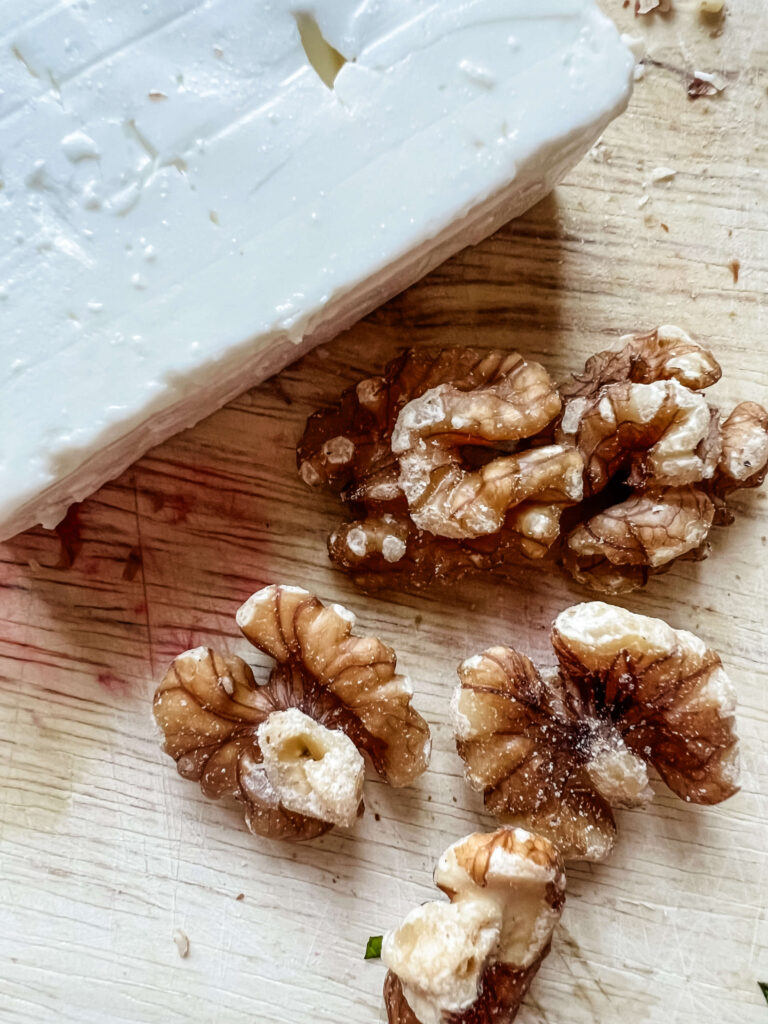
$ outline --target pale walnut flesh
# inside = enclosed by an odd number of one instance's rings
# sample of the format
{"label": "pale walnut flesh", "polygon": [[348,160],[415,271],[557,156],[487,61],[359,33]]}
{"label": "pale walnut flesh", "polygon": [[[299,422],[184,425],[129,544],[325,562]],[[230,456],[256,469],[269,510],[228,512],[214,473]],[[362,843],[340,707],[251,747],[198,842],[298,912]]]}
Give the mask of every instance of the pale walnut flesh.
{"label": "pale walnut flesh", "polygon": [[352,741],[341,730],[330,730],[294,707],[283,711],[272,712],[258,728],[257,737],[263,758],[265,772],[283,807],[290,811],[345,827],[352,827],[360,811],[365,771],[364,760]]}
{"label": "pale walnut flesh", "polygon": [[354,616],[338,605],[326,606],[302,588],[271,586],[253,595],[238,611],[237,622],[251,643],[277,661],[266,684],[258,685],[250,667],[242,659],[201,648],[178,655],[155,694],[154,715],[165,736],[165,751],[175,759],[180,775],[198,782],[207,798],[233,797],[243,805],[247,826],[256,834],[278,839],[310,839],[336,825],[351,826],[362,809],[363,754],[367,754],[380,777],[394,786],[408,785],[426,769],[430,751],[429,727],[411,706],[412,688],[396,671],[396,654],[378,639],[353,635]]}
{"label": "pale walnut flesh", "polygon": [[742,403],[724,420],[702,395],[722,373],[713,354],[679,328],[667,325],[649,333],[624,336],[617,348],[590,357],[583,372],[556,389],[543,368],[513,353],[472,349],[408,350],[387,366],[383,375],[365,380],[344,394],[337,408],[311,416],[297,451],[301,477],[309,484],[338,492],[353,516],[330,534],[329,557],[363,589],[375,590],[395,582],[417,589],[479,573],[516,578],[525,562],[556,563],[579,582],[601,593],[616,594],[640,588],[654,575],[668,571],[678,559],[702,559],[708,556],[710,530],[734,521],[727,499],[736,490],[761,486],[768,470],[768,412],[753,402]]}
{"label": "pale walnut flesh", "polygon": [[435,873],[435,883],[449,898],[451,903],[433,902],[414,909],[399,927],[385,935],[382,946],[382,960],[389,969],[383,992],[390,1024],[485,1024],[513,1020],[548,948],[564,902],[565,874],[558,853],[549,841],[520,829],[502,828],[491,834],[475,833],[450,846],[440,858]]}
{"label": "pale walnut flesh", "polygon": [[551,637],[559,668],[543,674],[526,656],[506,647],[494,647],[459,666],[460,683],[452,702],[454,733],[469,785],[484,793],[486,808],[503,822],[520,824],[552,839],[566,859],[603,860],[614,846],[616,827],[611,808],[641,806],[651,798],[646,766],[653,766],[676,795],[692,803],[715,804],[728,798],[738,790],[738,744],[734,724],[735,694],[718,655],[692,634],[672,629],[665,623],[596,601],[570,607],[555,620]]}

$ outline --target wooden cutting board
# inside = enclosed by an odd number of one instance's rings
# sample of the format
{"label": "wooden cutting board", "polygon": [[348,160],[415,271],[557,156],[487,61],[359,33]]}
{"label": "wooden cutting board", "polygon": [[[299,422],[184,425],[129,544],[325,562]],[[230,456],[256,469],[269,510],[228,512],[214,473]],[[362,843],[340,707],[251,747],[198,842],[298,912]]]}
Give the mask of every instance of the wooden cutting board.
{"label": "wooden cutting board", "polygon": [[[367,937],[393,926],[414,904],[432,897],[432,865],[446,844],[490,821],[464,783],[446,720],[458,662],[494,642],[512,643],[546,659],[550,620],[585,592],[531,568],[511,586],[492,581],[463,584],[448,594],[363,596],[326,561],[325,538],[341,513],[335,499],[308,491],[295,472],[294,448],[307,415],[408,344],[508,346],[542,361],[560,378],[626,331],[674,322],[712,344],[725,372],[712,397],[726,408],[746,397],[768,404],[768,16],[764,0],[730,0],[723,19],[702,19],[698,2],[675,0],[673,14],[633,17],[633,4],[605,0],[604,7],[627,30],[646,38],[649,61],[628,112],[554,195],[481,246],[466,251],[345,335],[150,454],[84,504],[58,534],[34,530],[1,547],[0,730],[0,1021],[93,1024],[233,1024],[380,1021],[383,967],[362,959]],[[685,563],[624,603],[698,633],[720,651],[739,689],[744,768],[742,793],[717,809],[685,806],[659,784],[650,810],[621,813],[619,844],[608,864],[571,868],[563,923],[519,1019],[522,1024],[768,1024],[768,1007],[757,982],[768,979],[768,739],[768,489],[737,498],[738,525],[714,535],[713,555],[703,564]],[[435,736],[431,770],[416,787],[397,793],[369,780],[366,815],[352,833],[334,833],[305,846],[280,845],[249,836],[236,809],[206,801],[160,751],[149,710],[153,687],[176,652],[206,642],[248,656],[234,622],[235,609],[252,591],[271,581],[297,583],[355,609],[361,631],[377,633],[396,648]],[[692,71],[719,71],[722,94],[691,101],[685,91]],[[654,184],[660,166],[676,173]]]}

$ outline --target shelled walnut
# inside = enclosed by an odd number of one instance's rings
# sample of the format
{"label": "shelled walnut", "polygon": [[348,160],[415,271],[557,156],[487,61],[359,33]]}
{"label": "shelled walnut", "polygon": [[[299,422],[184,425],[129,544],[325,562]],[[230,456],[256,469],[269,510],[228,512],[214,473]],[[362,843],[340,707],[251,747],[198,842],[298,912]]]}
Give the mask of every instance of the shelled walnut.
{"label": "shelled walnut", "polygon": [[488,1024],[513,1021],[536,972],[549,951],[552,933],[561,913],[565,897],[565,874],[557,851],[548,840],[517,828],[502,828],[491,834],[474,833],[451,845],[440,858],[435,873],[435,884],[450,898],[450,903],[431,901],[411,911],[399,927],[384,936],[381,958],[389,969],[384,990],[389,1024]]}
{"label": "shelled walnut", "polygon": [[753,402],[739,404],[724,423],[700,392],[719,380],[721,369],[712,355],[677,328],[667,326],[647,335],[628,336],[618,351],[601,353],[589,360],[583,374],[561,389],[566,402],[556,436],[561,443],[575,445],[584,458],[585,503],[566,527],[562,560],[576,580],[605,593],[623,593],[645,583],[651,574],[665,571],[679,557],[702,559],[708,554],[707,539],[713,523],[728,524],[733,518],[727,507],[727,497],[734,490],[761,485],[768,471],[768,413]]}
{"label": "shelled walnut", "polygon": [[484,793],[486,808],[503,822],[525,826],[553,840],[565,859],[603,860],[614,846],[616,828],[611,808],[640,806],[652,798],[646,766],[651,764],[674,793],[690,803],[717,804],[738,790],[738,743],[734,727],[735,693],[718,655],[693,634],[672,629],[665,622],[594,601],[568,608],[555,619],[551,637],[559,668],[542,673],[525,655],[506,647],[494,647],[462,664],[452,706],[457,749],[465,764],[467,782]]}
{"label": "shelled walnut", "polygon": [[634,589],[681,557],[705,558],[710,527],[732,521],[726,498],[735,489],[760,486],[768,470],[768,413],[755,403],[741,403],[724,423],[699,392],[719,380],[721,369],[712,355],[678,328],[662,327],[650,334],[626,336],[617,350],[600,353],[588,360],[584,372],[558,391],[543,369],[514,353],[469,349],[409,350],[388,365],[383,376],[365,380],[344,394],[337,408],[311,416],[298,449],[299,470],[306,483],[337,491],[356,518],[334,530],[329,539],[329,556],[364,588],[375,588],[397,579],[417,588],[483,571],[504,575],[521,560],[558,561],[580,582],[609,594]]}
{"label": "shelled walnut", "polygon": [[249,830],[272,839],[311,839],[335,825],[350,827],[361,812],[365,752],[380,776],[394,787],[407,786],[426,769],[430,751],[429,726],[411,706],[412,689],[408,680],[396,672],[396,653],[376,638],[353,635],[354,616],[339,605],[324,606],[317,598],[298,587],[270,586],[254,594],[237,612],[237,624],[251,644],[277,661],[265,685],[258,685],[246,661],[202,647],[178,655],[155,693],[154,714],[165,735],[165,751],[175,759],[180,775],[200,783],[203,793],[210,798],[232,797],[243,803]]}
{"label": "shelled walnut", "polygon": [[336,491],[360,518],[334,532],[329,541],[330,556],[364,586],[381,585],[395,572],[417,587],[470,572],[498,569],[519,552],[529,558],[541,558],[557,538],[562,510],[582,498],[582,459],[572,445],[564,446],[541,437],[562,409],[557,390],[543,368],[514,353],[453,348],[408,350],[388,365],[383,376],[367,379],[345,393],[337,408],[311,416],[298,449],[299,472],[306,483]]}

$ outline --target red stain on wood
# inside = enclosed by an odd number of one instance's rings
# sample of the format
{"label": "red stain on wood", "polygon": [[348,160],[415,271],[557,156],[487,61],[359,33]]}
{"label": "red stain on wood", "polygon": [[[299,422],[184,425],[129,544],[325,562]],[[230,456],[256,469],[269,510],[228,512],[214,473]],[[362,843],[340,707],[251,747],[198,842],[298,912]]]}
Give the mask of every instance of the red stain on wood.
{"label": "red stain on wood", "polygon": [[136,546],[129,551],[125,564],[122,576],[123,580],[129,581],[133,581],[141,569],[143,563],[141,550]]}
{"label": "red stain on wood", "polygon": [[72,568],[82,547],[80,512],[80,504],[75,504],[70,507],[61,523],[54,530],[60,541],[60,556],[55,568],[61,569]]}
{"label": "red stain on wood", "polygon": [[121,694],[130,689],[130,683],[109,671],[103,671],[98,674],[96,678],[99,685],[108,692]]}
{"label": "red stain on wood", "polygon": [[193,508],[195,503],[194,499],[178,494],[165,494],[155,491],[146,491],[145,493],[150,502],[153,513],[167,512],[166,521],[172,525],[177,525],[185,522]]}

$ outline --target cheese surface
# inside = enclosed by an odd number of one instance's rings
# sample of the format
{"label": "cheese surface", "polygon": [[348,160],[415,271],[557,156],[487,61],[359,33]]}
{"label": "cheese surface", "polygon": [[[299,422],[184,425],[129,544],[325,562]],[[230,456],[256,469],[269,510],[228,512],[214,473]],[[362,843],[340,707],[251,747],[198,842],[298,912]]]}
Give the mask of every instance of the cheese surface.
{"label": "cheese surface", "polygon": [[591,0],[321,0],[299,4],[237,0],[0,0],[5,50],[0,67],[0,357],[0,536],[7,537],[36,523],[53,526],[72,501],[82,499],[157,442],[196,421],[365,314],[469,242],[477,241],[548,193],[628,102],[634,59]]}

